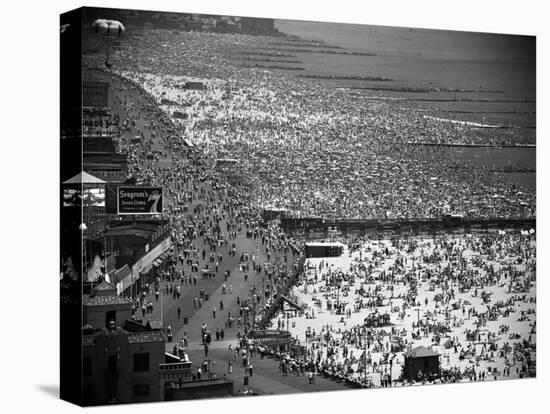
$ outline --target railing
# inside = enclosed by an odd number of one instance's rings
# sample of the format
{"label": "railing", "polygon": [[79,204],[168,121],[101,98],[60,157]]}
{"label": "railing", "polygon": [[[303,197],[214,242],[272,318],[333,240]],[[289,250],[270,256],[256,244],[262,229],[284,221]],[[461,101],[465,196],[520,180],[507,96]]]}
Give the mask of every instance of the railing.
{"label": "railing", "polygon": [[91,335],[84,335],[83,338],[82,342],[83,346],[94,346],[95,344],[95,336]]}
{"label": "railing", "polygon": [[289,292],[291,288],[297,281],[299,277],[302,272],[301,270],[305,261],[305,257],[301,257],[298,266],[298,270],[294,272],[278,295],[275,299],[258,324],[258,329],[265,329],[265,327],[271,319],[276,313],[278,309],[280,309],[283,298]]}
{"label": "railing", "polygon": [[302,230],[306,233],[315,232],[327,232],[330,227],[335,227],[340,231],[346,232],[352,230],[369,230],[373,229],[380,230],[398,230],[404,227],[409,227],[429,226],[437,228],[449,228],[479,226],[484,228],[489,226],[536,227],[536,218],[532,217],[524,218],[497,217],[487,218],[457,217],[430,218],[414,219],[375,219],[353,220],[325,220],[317,218],[299,218],[283,217],[281,220],[281,227],[287,231]]}
{"label": "railing", "polygon": [[159,371],[164,372],[183,370],[191,370],[192,368],[192,363],[190,362],[179,362],[175,363],[165,363],[159,364]]}

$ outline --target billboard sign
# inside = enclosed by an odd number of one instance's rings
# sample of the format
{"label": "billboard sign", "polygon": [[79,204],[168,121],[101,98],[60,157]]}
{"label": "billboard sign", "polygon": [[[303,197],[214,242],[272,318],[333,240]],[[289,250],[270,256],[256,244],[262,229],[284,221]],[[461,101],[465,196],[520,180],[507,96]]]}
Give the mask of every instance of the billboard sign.
{"label": "billboard sign", "polygon": [[127,180],[127,175],[126,171],[122,168],[117,169],[95,168],[88,168],[88,171],[96,177],[101,179],[107,182],[114,183],[118,182],[122,183]]}
{"label": "billboard sign", "polygon": [[105,82],[83,82],[83,107],[87,107],[104,108],[109,106],[108,100],[109,92],[109,84]]}
{"label": "billboard sign", "polygon": [[162,214],[163,210],[163,191],[162,187],[130,186],[117,186],[117,214],[122,215],[151,215]]}

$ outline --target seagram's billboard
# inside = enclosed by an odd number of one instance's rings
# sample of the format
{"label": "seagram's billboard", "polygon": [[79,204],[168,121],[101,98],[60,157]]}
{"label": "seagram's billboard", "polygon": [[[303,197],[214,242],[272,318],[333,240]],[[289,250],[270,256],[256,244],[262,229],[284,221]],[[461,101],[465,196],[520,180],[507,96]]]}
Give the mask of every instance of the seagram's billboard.
{"label": "seagram's billboard", "polygon": [[162,214],[163,210],[163,191],[162,187],[130,186],[117,186],[117,213],[120,215],[151,215]]}

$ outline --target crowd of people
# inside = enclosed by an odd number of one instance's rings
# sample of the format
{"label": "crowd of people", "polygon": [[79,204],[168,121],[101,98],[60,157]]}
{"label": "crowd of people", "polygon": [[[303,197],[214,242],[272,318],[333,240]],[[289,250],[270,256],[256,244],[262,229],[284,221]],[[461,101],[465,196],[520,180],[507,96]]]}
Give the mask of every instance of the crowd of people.
{"label": "crowd of people", "polygon": [[[238,304],[239,314],[226,313],[222,302],[208,306],[215,321],[224,311],[225,329],[237,328],[240,345],[249,344],[248,333],[258,324],[281,327],[281,319],[272,321],[274,299],[287,295],[299,270],[301,243],[291,239],[276,225],[262,220],[262,207],[280,208],[295,216],[340,219],[441,217],[447,214],[480,217],[535,217],[535,191],[507,183],[487,167],[454,161],[445,148],[410,145],[419,135],[435,142],[476,143],[479,136],[474,129],[459,129],[453,124],[425,120],[411,108],[388,100],[367,100],[363,95],[326,87],[322,82],[238,66],[231,55],[269,41],[260,36],[186,33],[156,30],[152,37],[135,34],[125,39],[126,46],[112,56],[114,75],[121,81],[112,98],[129,116],[120,120],[121,127],[137,132],[133,140],[126,137],[118,141],[118,150],[128,155],[128,172],[136,183],[163,187],[173,246],[170,265],[153,286],[148,286],[134,304],[134,313],[150,314],[161,294],[180,301],[180,291],[213,278],[223,281],[223,293]],[[404,237],[387,240],[363,240],[335,261],[309,259],[303,277],[290,295],[304,306],[289,328],[303,351],[287,355],[250,342],[254,350],[281,358],[281,374],[323,373],[363,386],[385,386],[407,382],[401,370],[404,352],[421,343],[441,353],[441,369],[436,377],[420,376],[413,380],[448,382],[534,375],[536,334],[535,313],[535,235],[487,234],[423,238]],[[235,169],[248,180],[243,186],[234,186],[215,165],[218,158],[238,159]],[[247,287],[238,295],[231,289],[235,275],[218,271],[221,262],[238,257],[239,277],[243,277]],[[137,106],[125,91],[127,87],[138,88],[150,104]],[[190,79],[205,82],[205,90],[189,91],[181,86]],[[234,240],[245,236],[256,248],[239,252]],[[174,349],[181,354],[189,343],[186,336]],[[204,294],[193,299],[195,310],[203,307]]]}
{"label": "crowd of people", "polygon": [[[304,80],[288,74],[240,67],[230,56],[269,41],[260,36],[180,33],[157,30],[152,37],[128,37],[126,47],[118,52],[116,72],[140,84],[168,114],[185,114],[172,119],[186,130],[181,136],[206,152],[205,162],[212,165],[217,158],[231,157],[240,161],[236,168],[249,180],[251,200],[259,205],[284,209],[295,216],[337,219],[356,218],[407,218],[440,217],[445,214],[481,217],[533,217],[535,213],[535,192],[506,182],[490,166],[472,165],[455,159],[448,148],[407,144],[413,141],[441,142],[477,143],[471,137],[478,133],[474,130],[428,119],[400,102],[366,99],[364,95],[329,87],[317,80]],[[183,86],[188,80],[199,80],[207,86],[205,90],[188,91]]]}
{"label": "crowd of people", "polygon": [[440,354],[440,372],[431,381],[481,380],[485,378],[522,377],[535,375],[536,329],[535,315],[536,299],[536,251],[534,234],[476,234],[429,237],[396,238],[387,240],[363,240],[359,247],[350,247],[343,256],[333,259],[307,259],[307,271],[293,292],[303,306],[301,314],[296,317],[291,316],[292,326],[290,330],[307,350],[303,361],[315,362],[315,370],[354,381],[367,379],[378,387],[387,375],[393,381],[410,382],[403,375],[403,353],[418,345],[428,346]]}
{"label": "crowd of people", "polygon": [[[225,318],[225,328],[237,328],[244,336],[255,324],[264,321],[275,300],[288,290],[289,282],[298,272],[301,253],[300,242],[291,240],[276,224],[263,222],[261,210],[252,204],[246,188],[234,186],[221,178],[219,172],[206,163],[201,149],[182,144],[175,132],[178,127],[154,105],[151,96],[136,83],[119,76],[119,82],[110,84],[117,114],[126,114],[127,118],[120,118],[121,128],[129,131],[121,131],[121,137],[117,142],[117,150],[127,155],[128,173],[136,183],[162,187],[164,196],[164,212],[170,223],[172,244],[171,253],[164,271],[158,271],[155,278],[144,284],[134,299],[134,318],[142,319],[158,309],[160,296],[165,300],[168,309],[176,302],[178,319],[175,323],[180,329],[185,315],[183,293],[192,288],[198,291],[192,300],[194,312],[207,303],[205,281],[213,282],[223,280],[221,293],[228,296],[226,306],[236,302],[239,313],[224,312],[224,301],[215,304],[209,303],[212,319]],[[237,262],[235,275],[229,270],[221,270],[222,266],[230,257]],[[236,276],[248,284],[244,291],[232,292]],[[253,247],[246,252],[238,245],[237,238],[246,238],[251,241]],[[135,87],[149,104],[138,103],[133,97]]]}

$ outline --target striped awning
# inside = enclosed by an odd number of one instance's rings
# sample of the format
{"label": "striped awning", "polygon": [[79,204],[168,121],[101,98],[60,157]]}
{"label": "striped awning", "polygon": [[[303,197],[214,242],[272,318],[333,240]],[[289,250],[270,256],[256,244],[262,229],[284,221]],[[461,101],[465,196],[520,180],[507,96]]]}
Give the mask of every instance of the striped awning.
{"label": "striped awning", "polygon": [[155,260],[152,265],[155,267],[157,267],[170,256],[170,254],[169,250],[167,250],[164,252],[156,259]]}

